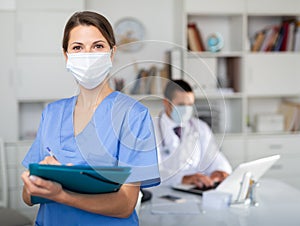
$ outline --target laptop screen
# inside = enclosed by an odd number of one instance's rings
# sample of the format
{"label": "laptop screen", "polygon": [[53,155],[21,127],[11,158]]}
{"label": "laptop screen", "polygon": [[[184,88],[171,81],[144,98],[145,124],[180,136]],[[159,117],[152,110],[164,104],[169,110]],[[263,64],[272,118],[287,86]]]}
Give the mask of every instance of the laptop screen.
{"label": "laptop screen", "polygon": [[237,200],[238,197],[240,192],[241,184],[246,175],[250,178],[256,182],[257,182],[266,171],[280,158],[280,155],[274,155],[272,156],[271,156],[240,164],[216,189],[216,190],[224,192],[227,192],[232,194],[232,199],[233,201]]}

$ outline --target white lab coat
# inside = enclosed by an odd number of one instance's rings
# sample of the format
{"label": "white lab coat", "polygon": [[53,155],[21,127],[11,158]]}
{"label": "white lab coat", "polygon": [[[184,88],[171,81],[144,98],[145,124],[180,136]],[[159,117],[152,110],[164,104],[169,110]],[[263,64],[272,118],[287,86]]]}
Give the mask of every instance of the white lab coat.
{"label": "white lab coat", "polygon": [[214,171],[219,170],[231,173],[232,169],[229,163],[223,154],[219,151],[219,147],[215,140],[211,130],[207,124],[197,118],[193,118],[188,122],[183,125],[183,129],[181,139],[174,133],[173,129],[178,125],[163,112],[154,122],[158,148],[159,165],[160,169],[162,183],[167,184],[176,184],[180,183],[183,176],[196,173],[201,173],[209,176]]}

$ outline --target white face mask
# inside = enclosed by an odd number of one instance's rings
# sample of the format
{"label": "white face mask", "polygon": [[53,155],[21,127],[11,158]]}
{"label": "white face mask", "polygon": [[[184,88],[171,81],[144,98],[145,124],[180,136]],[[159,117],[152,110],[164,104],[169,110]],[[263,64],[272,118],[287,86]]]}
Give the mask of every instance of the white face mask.
{"label": "white face mask", "polygon": [[178,124],[183,123],[184,123],[190,120],[193,114],[193,106],[187,105],[175,105],[172,110],[171,115],[172,120]]}
{"label": "white face mask", "polygon": [[112,67],[111,56],[111,52],[102,52],[100,53],[77,53],[67,54],[68,58],[66,66],[67,70],[71,72],[80,85],[87,89],[92,89],[96,87],[103,82],[106,77],[110,71]]}

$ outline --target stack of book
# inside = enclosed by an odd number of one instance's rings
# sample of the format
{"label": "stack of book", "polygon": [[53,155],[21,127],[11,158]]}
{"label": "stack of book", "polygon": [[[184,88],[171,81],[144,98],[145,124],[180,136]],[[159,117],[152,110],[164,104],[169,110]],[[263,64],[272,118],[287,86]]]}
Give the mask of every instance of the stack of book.
{"label": "stack of book", "polygon": [[300,26],[297,26],[298,24],[295,19],[289,19],[281,21],[283,22],[279,25],[271,25],[261,30],[257,31],[253,40],[251,44],[251,51],[256,52],[281,51],[299,51],[300,43],[300,35],[297,35],[297,32],[300,32]]}
{"label": "stack of book", "polygon": [[130,87],[130,94],[137,95],[158,94],[162,94],[166,84],[169,79],[168,77],[168,73],[166,72],[164,68],[160,70],[154,65],[153,65],[148,69],[144,68],[140,69],[137,75],[135,80],[132,84],[132,87]]}

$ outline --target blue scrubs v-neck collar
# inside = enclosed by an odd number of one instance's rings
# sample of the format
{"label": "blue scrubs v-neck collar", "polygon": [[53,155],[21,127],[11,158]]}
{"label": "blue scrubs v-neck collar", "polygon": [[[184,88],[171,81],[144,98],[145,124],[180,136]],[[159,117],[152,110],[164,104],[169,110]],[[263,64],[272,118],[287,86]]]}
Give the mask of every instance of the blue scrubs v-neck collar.
{"label": "blue scrubs v-neck collar", "polygon": [[[98,132],[95,130],[92,130],[96,128],[95,115],[98,111],[106,108],[107,103],[110,103],[110,99],[114,98],[119,93],[115,91],[105,97],[102,101],[97,107],[91,119],[83,130],[76,136],[74,134],[74,113],[75,107],[78,97],[79,96],[75,96],[69,99],[66,104],[64,109],[61,126],[60,133],[60,146],[62,151],[64,151],[65,160],[67,163],[71,162],[74,164],[87,164],[87,160],[90,159],[90,154],[83,154],[82,150],[86,150],[86,148],[82,147],[83,142],[82,141],[82,137],[87,136],[86,134],[91,134],[95,133],[94,136],[94,143],[98,142],[96,134]],[[80,142],[77,141],[77,137],[78,139]]]}
{"label": "blue scrubs v-neck collar", "polygon": [[[90,120],[80,133],[75,136],[75,135],[74,136],[75,138],[84,131],[89,124],[93,121],[95,120],[95,115],[98,110],[99,109],[108,101],[112,98],[116,98],[114,97],[119,93],[116,91],[112,91],[114,92],[109,93],[100,103],[95,110]],[[73,135],[74,133],[75,134],[74,121],[74,112],[77,100],[78,100],[78,95],[76,96],[74,96],[71,101],[72,101],[72,103],[71,112],[66,112],[66,108],[64,114],[64,115],[68,116],[68,114],[71,114],[72,124],[72,129]]]}

